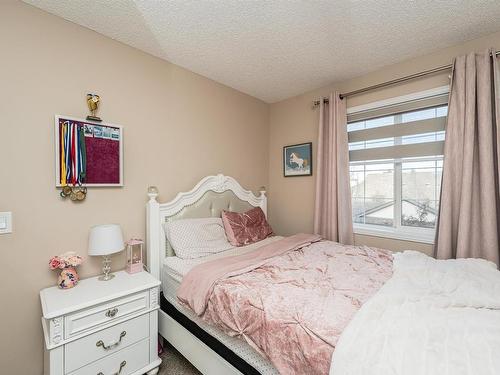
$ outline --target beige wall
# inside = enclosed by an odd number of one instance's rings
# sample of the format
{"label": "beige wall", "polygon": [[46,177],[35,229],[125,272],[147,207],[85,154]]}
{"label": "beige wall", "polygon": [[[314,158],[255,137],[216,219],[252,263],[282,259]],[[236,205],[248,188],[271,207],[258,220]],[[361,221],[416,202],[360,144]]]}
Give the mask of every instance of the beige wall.
{"label": "beige wall", "polygon": [[[314,155],[316,150],[318,110],[311,110],[312,101],[327,95],[334,89],[345,92],[360,88],[435,67],[450,64],[454,56],[474,50],[478,51],[493,47],[500,49],[500,32],[489,36],[425,56],[387,67],[366,75],[309,92],[271,105],[270,113],[269,170],[269,209],[271,226],[279,233],[287,234],[312,231],[313,223],[314,191],[314,177],[284,178],[282,170],[282,147],[286,145],[312,141]],[[347,106],[350,107],[441,86],[448,84],[448,72],[418,80],[411,83],[384,89],[348,99]],[[356,235],[356,244],[365,244],[394,250],[413,249],[432,254],[432,245],[395,240],[385,238]],[[361,53],[359,59],[363,58]]]}
{"label": "beige wall", "polygon": [[[88,228],[95,224],[112,222],[121,223],[126,237],[144,236],[146,191],[149,184],[158,185],[161,200],[172,199],[177,192],[190,188],[204,176],[221,172],[235,177],[246,187],[256,190],[268,180],[268,105],[258,100],[76,25],[19,2],[3,0],[0,6],[0,211],[13,211],[14,234],[0,235],[0,249],[2,260],[0,299],[2,305],[0,323],[0,374],[38,375],[42,373],[42,336],[38,290],[56,283],[57,275],[46,267],[49,257],[72,249],[86,256]],[[78,204],[60,199],[54,185],[53,120],[54,113],[83,117],[87,115],[85,95],[89,91],[102,95],[102,119],[124,125],[125,173],[125,188],[90,189],[86,201]],[[79,269],[82,276],[96,275],[100,269],[100,259],[88,259]],[[114,268],[124,268],[124,256],[113,256]]]}

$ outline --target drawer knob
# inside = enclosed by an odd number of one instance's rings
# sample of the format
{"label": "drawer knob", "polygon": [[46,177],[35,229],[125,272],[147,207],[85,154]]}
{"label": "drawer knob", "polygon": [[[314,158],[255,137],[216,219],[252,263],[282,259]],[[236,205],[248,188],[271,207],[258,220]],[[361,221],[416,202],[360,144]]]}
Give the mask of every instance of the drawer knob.
{"label": "drawer knob", "polygon": [[107,310],[108,311],[104,314],[108,317],[111,318],[115,316],[118,312],[118,308],[115,307],[115,308]]}
{"label": "drawer knob", "polygon": [[124,337],[126,336],[126,331],[122,331],[120,335],[119,340],[112,344],[107,345],[101,340],[97,341],[96,344],[97,347],[103,347],[104,350],[108,350],[113,348],[119,345]]}
{"label": "drawer knob", "polygon": [[[124,367],[125,367],[126,363],[125,359],[124,361],[121,362],[118,372],[117,372],[112,375],[119,375]],[[100,372],[96,375],[104,375],[103,372]]]}

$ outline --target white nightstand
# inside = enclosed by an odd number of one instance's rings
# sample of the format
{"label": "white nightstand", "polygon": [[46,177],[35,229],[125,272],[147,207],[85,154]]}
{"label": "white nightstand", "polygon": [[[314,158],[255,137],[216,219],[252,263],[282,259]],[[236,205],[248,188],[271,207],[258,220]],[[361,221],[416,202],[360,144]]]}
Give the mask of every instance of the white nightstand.
{"label": "white nightstand", "polygon": [[62,290],[57,287],[43,289],[40,293],[43,314],[42,323],[45,339],[44,375],[137,375],[146,373],[150,375],[156,374],[161,361],[157,354],[158,314],[159,304],[159,281],[146,272],[131,274],[121,271],[115,273],[116,277],[109,281],[99,281],[97,277],[81,280],[77,286],[68,290]]}

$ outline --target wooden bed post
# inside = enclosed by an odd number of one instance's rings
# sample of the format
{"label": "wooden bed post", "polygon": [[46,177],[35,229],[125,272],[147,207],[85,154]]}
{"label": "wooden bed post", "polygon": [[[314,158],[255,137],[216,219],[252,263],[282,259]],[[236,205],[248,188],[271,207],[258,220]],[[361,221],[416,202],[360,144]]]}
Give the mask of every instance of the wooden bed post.
{"label": "wooden bed post", "polygon": [[158,192],[157,188],[151,185],[148,189],[148,194],[149,200],[146,206],[147,214],[146,221],[147,231],[146,235],[147,255],[147,263],[148,271],[156,278],[160,281],[160,236],[162,235],[161,231],[160,214],[160,205],[157,200]]}
{"label": "wooden bed post", "polygon": [[264,213],[267,219],[268,214],[267,213],[267,200],[266,191],[264,186],[263,185],[260,189],[260,194],[259,198],[261,201],[260,206]]}

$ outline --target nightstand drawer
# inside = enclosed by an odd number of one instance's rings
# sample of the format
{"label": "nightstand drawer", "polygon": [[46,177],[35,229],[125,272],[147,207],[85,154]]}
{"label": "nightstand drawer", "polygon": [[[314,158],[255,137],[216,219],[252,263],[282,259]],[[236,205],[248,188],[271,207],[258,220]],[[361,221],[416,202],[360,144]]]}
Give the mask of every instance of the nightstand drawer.
{"label": "nightstand drawer", "polygon": [[135,344],[133,344],[125,348],[75,371],[68,375],[116,375],[114,374],[127,375],[139,370],[148,365],[149,361],[149,340],[145,339]]}
{"label": "nightstand drawer", "polygon": [[65,317],[65,338],[67,339],[81,334],[87,331],[109,323],[131,314],[148,310],[149,306],[149,292],[145,291],[98,305],[94,307],[76,312]]}
{"label": "nightstand drawer", "polygon": [[149,337],[149,314],[145,314],[130,320],[116,325],[96,333],[83,337],[82,339],[71,342],[65,346],[65,372],[71,372],[89,363],[93,362],[122,349],[145,338]]}

